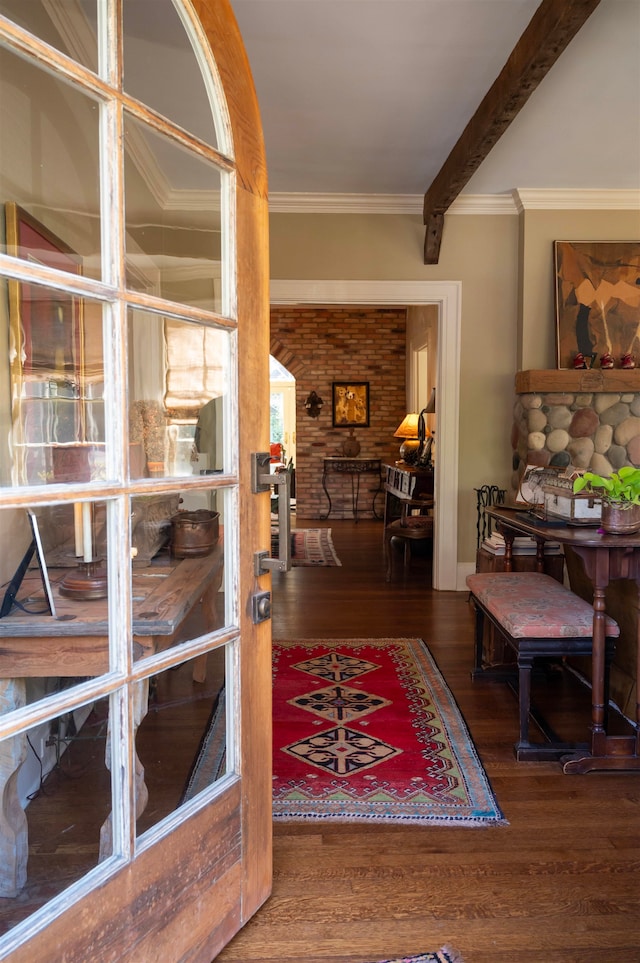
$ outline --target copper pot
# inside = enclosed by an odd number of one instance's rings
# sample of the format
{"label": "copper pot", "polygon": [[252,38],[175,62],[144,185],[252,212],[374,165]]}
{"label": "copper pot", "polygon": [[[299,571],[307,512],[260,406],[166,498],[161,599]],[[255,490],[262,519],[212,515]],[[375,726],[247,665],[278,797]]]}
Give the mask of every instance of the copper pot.
{"label": "copper pot", "polygon": [[204,509],[192,511],[180,511],[171,518],[172,533],[171,544],[172,554],[178,558],[206,556],[212,551],[218,540],[219,534],[219,513]]}

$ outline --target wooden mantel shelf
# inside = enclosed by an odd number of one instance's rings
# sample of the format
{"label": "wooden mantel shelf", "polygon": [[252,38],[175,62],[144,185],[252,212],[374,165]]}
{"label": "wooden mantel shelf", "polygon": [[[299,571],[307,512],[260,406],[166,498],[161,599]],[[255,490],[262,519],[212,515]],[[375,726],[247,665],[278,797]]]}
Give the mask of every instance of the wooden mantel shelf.
{"label": "wooden mantel shelf", "polygon": [[596,368],[593,369],[560,369],[528,370],[517,372],[515,379],[515,389],[517,394],[531,393],[568,392],[640,392],[640,369],[623,370],[619,369],[604,370]]}

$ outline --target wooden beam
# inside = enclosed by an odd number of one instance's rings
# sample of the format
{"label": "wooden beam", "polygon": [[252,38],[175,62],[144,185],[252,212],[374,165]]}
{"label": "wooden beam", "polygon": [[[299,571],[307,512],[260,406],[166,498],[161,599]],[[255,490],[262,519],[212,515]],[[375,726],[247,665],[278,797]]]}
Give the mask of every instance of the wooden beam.
{"label": "wooden beam", "polygon": [[455,199],[561,54],[599,4],[601,0],[543,0],[509,57],[504,67],[484,98],[443,165],[425,195],[423,217],[426,226],[424,260],[425,265],[438,263],[445,213]]}

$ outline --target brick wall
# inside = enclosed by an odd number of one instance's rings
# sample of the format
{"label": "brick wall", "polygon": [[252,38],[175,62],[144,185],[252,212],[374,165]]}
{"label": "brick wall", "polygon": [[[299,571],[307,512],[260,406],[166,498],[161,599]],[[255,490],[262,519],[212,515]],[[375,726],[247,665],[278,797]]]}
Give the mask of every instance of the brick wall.
{"label": "brick wall", "polygon": [[[361,448],[359,457],[380,458],[383,463],[397,460],[400,442],[392,436],[406,413],[405,361],[406,347],[406,308],[321,308],[286,306],[273,306],[271,310],[271,353],[296,377],[296,489],[297,515],[302,518],[319,518],[327,512],[328,502],[322,487],[323,459],[330,456],[343,454],[341,446],[349,434],[348,429],[332,427],[332,382],[337,381],[369,381],[370,427],[353,430]],[[329,481],[332,503],[332,517],[352,517],[350,476],[332,475]],[[358,514],[371,517],[372,492],[378,484],[372,475],[362,475]],[[313,389],[325,402],[318,419],[309,418],[304,407],[304,401]],[[379,513],[382,509],[382,497],[375,502]]]}

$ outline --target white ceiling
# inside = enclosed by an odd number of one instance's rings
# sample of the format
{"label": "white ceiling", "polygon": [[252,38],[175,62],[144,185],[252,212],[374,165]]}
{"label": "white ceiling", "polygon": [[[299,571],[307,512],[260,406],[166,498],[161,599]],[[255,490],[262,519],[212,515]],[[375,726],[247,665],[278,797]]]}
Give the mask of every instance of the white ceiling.
{"label": "white ceiling", "polygon": [[[263,121],[271,198],[280,193],[423,196],[539,5],[539,0],[232,0],[253,73]],[[497,194],[519,189],[640,190],[640,0],[603,0],[536,90],[463,191],[472,194]]]}

